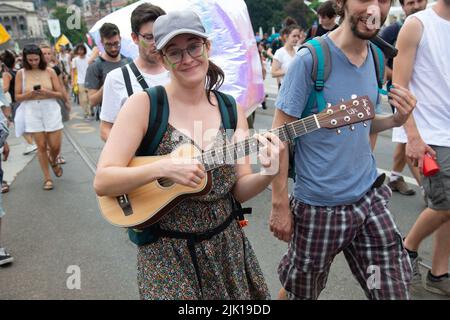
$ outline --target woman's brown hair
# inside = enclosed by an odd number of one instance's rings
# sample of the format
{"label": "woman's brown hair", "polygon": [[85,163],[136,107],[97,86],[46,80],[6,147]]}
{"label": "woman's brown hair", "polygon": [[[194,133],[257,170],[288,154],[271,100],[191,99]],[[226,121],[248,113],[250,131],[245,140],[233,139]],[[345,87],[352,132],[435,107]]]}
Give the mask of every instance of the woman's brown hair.
{"label": "woman's brown hair", "polygon": [[39,66],[37,67],[41,70],[46,70],[47,66],[44,56],[41,49],[37,45],[33,44],[24,47],[23,52],[23,56],[22,60],[23,66],[26,70],[31,70],[32,66],[28,63],[27,56],[32,54],[39,55],[40,59]]}

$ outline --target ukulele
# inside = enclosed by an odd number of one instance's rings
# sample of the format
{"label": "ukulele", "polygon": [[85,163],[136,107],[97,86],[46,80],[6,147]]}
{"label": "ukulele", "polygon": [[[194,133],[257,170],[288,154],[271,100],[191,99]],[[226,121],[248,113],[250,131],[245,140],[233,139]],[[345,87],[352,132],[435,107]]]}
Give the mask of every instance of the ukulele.
{"label": "ukulele", "polygon": [[[138,229],[142,229],[155,223],[168,213],[182,201],[188,197],[206,195],[211,189],[212,185],[211,170],[231,163],[230,159],[234,161],[258,151],[259,143],[256,138],[251,137],[237,143],[229,143],[202,153],[194,144],[182,144],[170,154],[161,156],[143,156],[133,158],[127,167],[134,167],[149,164],[165,158],[180,159],[195,159],[203,164],[207,173],[198,186],[194,188],[178,184],[166,178],[157,179],[132,191],[125,195],[117,196],[97,196],[100,210],[105,219],[115,226]],[[350,130],[354,130],[353,124],[366,121],[374,118],[375,114],[373,105],[367,96],[363,96],[332,106],[328,104],[326,109],[319,113],[292,122],[271,130],[281,141],[292,141],[296,138],[322,128],[335,129],[340,132],[339,128],[350,124]]]}

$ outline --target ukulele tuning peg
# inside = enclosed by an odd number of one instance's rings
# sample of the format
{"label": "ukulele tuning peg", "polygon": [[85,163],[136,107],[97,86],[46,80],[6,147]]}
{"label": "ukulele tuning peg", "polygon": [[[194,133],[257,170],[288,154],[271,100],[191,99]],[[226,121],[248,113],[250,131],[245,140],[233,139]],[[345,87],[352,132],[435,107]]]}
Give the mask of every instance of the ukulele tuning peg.
{"label": "ukulele tuning peg", "polygon": [[350,131],[354,131],[355,130],[355,126],[353,125],[350,126]]}
{"label": "ukulele tuning peg", "polygon": [[331,106],[331,103],[327,103],[326,106],[326,108],[331,108],[332,104]]}
{"label": "ukulele tuning peg", "polygon": [[363,126],[366,127],[367,127],[367,123],[365,122],[363,122]]}
{"label": "ukulele tuning peg", "polygon": [[357,95],[356,94],[352,94],[354,95],[351,95],[351,99],[354,99],[352,100],[357,99]]}
{"label": "ukulele tuning peg", "polygon": [[337,135],[340,135],[341,134],[341,130],[339,129],[337,129],[336,132]]}

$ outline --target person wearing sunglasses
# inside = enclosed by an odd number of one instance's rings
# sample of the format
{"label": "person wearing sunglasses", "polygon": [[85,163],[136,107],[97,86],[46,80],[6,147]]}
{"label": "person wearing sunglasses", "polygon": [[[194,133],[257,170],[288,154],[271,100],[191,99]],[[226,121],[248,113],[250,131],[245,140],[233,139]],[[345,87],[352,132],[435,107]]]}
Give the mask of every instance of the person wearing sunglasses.
{"label": "person wearing sunglasses", "polygon": [[[170,157],[141,167],[127,167],[138,149],[144,150],[141,155],[151,155],[144,138],[154,127],[148,126],[150,113],[161,109],[148,98],[155,90],[168,98],[164,108],[169,111],[166,129],[155,155],[168,154],[177,148],[180,142],[196,145],[200,151],[217,147],[218,138],[225,134],[224,125],[225,121],[220,110],[224,110],[223,98],[227,98],[236,112],[236,129],[231,139],[236,142],[248,137],[248,127],[243,109],[235,105],[235,99],[216,91],[224,81],[224,72],[210,60],[211,44],[198,15],[191,10],[171,12],[157,18],[153,27],[156,47],[165,66],[170,72],[171,82],[164,87],[152,88],[147,92],[136,93],[129,98],[119,113],[99,160],[94,186],[98,195],[114,196],[124,194],[157,179],[164,177],[176,183],[192,187],[198,186],[206,174],[204,165],[198,162],[182,163],[175,161]],[[137,260],[139,293],[142,299],[269,299],[270,295],[256,256],[241,226],[234,217],[232,201],[245,202],[263,191],[272,180],[277,170],[270,170],[278,160],[280,141],[274,134],[254,136],[268,152],[260,157],[262,167],[270,171],[253,173],[248,157],[237,164],[230,162],[211,170],[212,188],[208,194],[185,199],[158,222],[158,230],[164,230],[164,235],[155,231],[153,241],[139,245]],[[178,238],[177,231],[181,231],[193,241]],[[200,235],[205,237],[203,241],[194,240]]]}

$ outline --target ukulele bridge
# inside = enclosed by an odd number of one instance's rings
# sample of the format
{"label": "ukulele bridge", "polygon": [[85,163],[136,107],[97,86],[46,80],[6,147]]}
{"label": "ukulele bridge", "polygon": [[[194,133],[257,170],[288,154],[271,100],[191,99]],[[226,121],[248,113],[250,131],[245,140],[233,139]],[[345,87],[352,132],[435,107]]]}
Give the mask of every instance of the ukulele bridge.
{"label": "ukulele bridge", "polygon": [[117,200],[119,205],[123,211],[123,212],[125,216],[129,216],[133,214],[133,211],[127,195],[123,195],[116,197]]}

